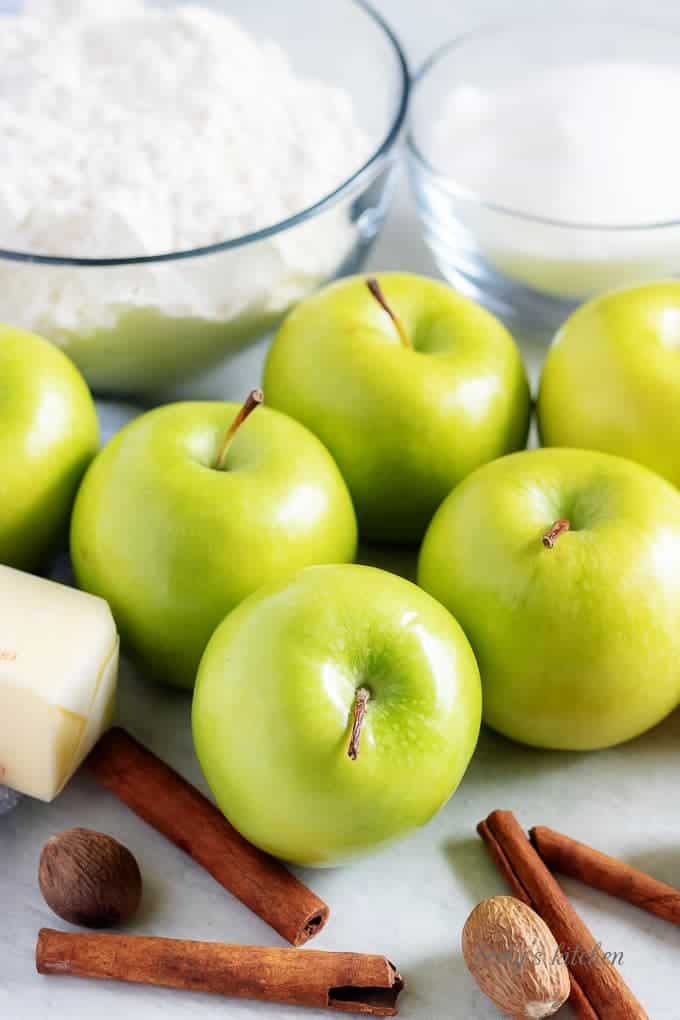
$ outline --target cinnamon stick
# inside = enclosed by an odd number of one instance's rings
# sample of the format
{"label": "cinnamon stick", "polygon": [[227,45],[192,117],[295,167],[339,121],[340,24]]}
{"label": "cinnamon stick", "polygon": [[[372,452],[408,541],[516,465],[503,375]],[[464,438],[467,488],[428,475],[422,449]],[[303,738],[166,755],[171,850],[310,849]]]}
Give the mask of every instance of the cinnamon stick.
{"label": "cinnamon stick", "polygon": [[[521,900],[533,909],[537,909],[531,897],[519,879],[503,849],[485,820],[478,824],[477,830],[484,841],[490,856],[515,897]],[[581,1020],[598,1020],[598,1016],[593,1009],[571,970],[569,970],[571,987],[569,1002],[577,1016]]]}
{"label": "cinnamon stick", "polygon": [[121,728],[113,728],[104,735],[87,759],[87,768],[101,784],[125,803],[139,816],[189,855],[224,887],[293,945],[302,945],[322,929],[329,916],[329,907],[275,859],[251,845],[232,827],[215,806],[194,787]]}
{"label": "cinnamon stick", "polygon": [[489,847],[492,856],[513,891],[541,916],[553,933],[572,976],[572,994],[570,1001],[580,1018],[591,1020],[649,1020],[648,1016],[578,914],[531,844],[512,813],[507,811],[493,811],[477,830]]}
{"label": "cinnamon stick", "polygon": [[394,966],[384,956],[234,945],[142,936],[62,932],[44,928],[39,933],[36,950],[36,966],[39,973],[122,981],[302,1006],[319,1007],[374,1016],[394,1016],[398,1014],[397,1000],[404,983]]}
{"label": "cinnamon stick", "polygon": [[549,828],[538,826],[530,830],[531,842],[548,867],[552,870],[576,879],[634,905],[676,925],[680,925],[680,891],[621,861]]}

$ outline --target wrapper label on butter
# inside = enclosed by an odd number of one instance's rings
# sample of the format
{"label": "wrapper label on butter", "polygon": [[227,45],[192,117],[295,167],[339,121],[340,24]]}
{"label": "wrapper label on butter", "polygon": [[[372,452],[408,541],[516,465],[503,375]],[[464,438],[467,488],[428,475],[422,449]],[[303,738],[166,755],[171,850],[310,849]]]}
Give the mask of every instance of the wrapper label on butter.
{"label": "wrapper label on butter", "polygon": [[0,565],[0,784],[48,802],[59,793],[111,722],[117,681],[119,640],[111,611],[104,600],[69,587]]}

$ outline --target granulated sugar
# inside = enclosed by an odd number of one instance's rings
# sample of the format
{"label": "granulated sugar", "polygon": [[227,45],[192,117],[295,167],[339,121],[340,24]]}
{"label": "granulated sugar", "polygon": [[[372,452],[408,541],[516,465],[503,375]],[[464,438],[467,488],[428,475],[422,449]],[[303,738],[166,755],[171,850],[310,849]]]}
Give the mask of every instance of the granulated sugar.
{"label": "granulated sugar", "polygon": [[597,61],[590,64],[558,66],[485,89],[460,83],[444,102],[432,153],[435,163],[461,187],[484,200],[524,214],[580,224],[632,225],[664,222],[680,218],[680,137],[675,129],[680,101],[680,67],[661,64]]}

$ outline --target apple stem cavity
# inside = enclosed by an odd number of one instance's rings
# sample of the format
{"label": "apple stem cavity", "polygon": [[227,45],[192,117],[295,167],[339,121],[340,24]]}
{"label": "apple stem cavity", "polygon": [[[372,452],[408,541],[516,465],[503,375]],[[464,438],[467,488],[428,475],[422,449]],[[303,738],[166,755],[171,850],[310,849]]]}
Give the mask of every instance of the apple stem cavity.
{"label": "apple stem cavity", "polygon": [[391,319],[399,335],[401,342],[407,349],[412,349],[412,343],[408,333],[402,322],[393,310],[388,303],[376,278],[369,278],[366,282],[370,292],[375,299],[381,306]]}
{"label": "apple stem cavity", "polygon": [[249,394],[241,408],[232,422],[223,439],[219,448],[218,453],[213,463],[213,469],[218,470],[225,470],[225,459],[235,435],[242,424],[255,409],[263,403],[264,399],[264,395],[261,389],[255,389]]}
{"label": "apple stem cavity", "polygon": [[569,531],[571,526],[569,519],[558,519],[543,536],[542,541],[544,547],[552,549],[560,535]]}
{"label": "apple stem cavity", "polygon": [[353,723],[347,755],[352,761],[356,761],[359,754],[359,746],[362,727],[366,713],[367,705],[370,695],[368,690],[362,687],[357,690],[353,708]]}

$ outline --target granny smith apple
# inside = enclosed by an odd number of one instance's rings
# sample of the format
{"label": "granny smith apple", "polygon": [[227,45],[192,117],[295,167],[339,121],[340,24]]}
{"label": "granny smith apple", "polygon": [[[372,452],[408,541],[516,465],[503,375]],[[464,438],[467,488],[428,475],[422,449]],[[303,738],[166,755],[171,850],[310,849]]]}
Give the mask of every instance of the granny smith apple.
{"label": "granny smith apple", "polygon": [[443,283],[406,273],[382,273],[376,281],[357,277],[339,281],[301,302],[285,320],[275,338],[265,366],[265,387],[271,404],[301,421],[321,439],[336,459],[355,502],[362,538],[390,543],[419,543],[434,511],[453,486],[480,464],[525,446],[530,413],[528,384],[520,355],[509,333],[493,316]]}
{"label": "granny smith apple", "polygon": [[630,461],[602,453],[564,449],[545,449],[508,456],[476,471],[449,496],[434,517],[423,544],[418,575],[420,584],[458,617],[477,655],[483,684],[485,722],[507,736],[539,747],[581,750],[606,747],[636,736],[662,720],[680,700],[680,493],[654,473]]}
{"label": "granny smith apple", "polygon": [[412,583],[377,569],[358,565],[308,567],[287,581],[262,588],[231,613],[215,632],[202,659],[193,702],[193,732],[197,755],[209,785],[226,817],[250,842],[283,859],[307,865],[332,865],[369,851],[425,823],[456,790],[475,747],[480,724],[481,692],[476,660],[462,630],[446,610]]}
{"label": "granny smith apple", "polygon": [[256,391],[241,408],[231,403],[191,402],[163,406],[131,422],[103,449],[87,473],[74,508],[71,549],[75,573],[81,588],[108,599],[126,646],[153,677],[175,686],[192,687],[201,655],[215,627],[231,609],[259,587],[312,563],[342,562],[354,559],[357,538],[356,521],[349,493],[332,458],[317,439],[296,421],[265,407],[245,419],[262,398]]}
{"label": "granny smith apple", "polygon": [[538,404],[539,426],[544,445],[567,446],[601,450],[627,457],[655,470],[680,488],[680,281],[642,285],[601,296],[578,309],[560,330],[550,350],[542,374]]}
{"label": "granny smith apple", "polygon": [[66,532],[73,501],[82,475],[98,448],[98,425],[94,405],[86,383],[70,360],[55,346],[39,336],[4,325],[0,325],[0,478],[0,563],[30,571],[38,568]]}

